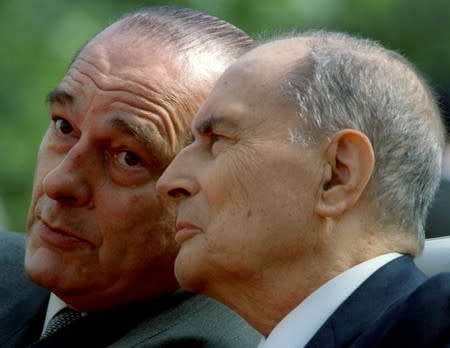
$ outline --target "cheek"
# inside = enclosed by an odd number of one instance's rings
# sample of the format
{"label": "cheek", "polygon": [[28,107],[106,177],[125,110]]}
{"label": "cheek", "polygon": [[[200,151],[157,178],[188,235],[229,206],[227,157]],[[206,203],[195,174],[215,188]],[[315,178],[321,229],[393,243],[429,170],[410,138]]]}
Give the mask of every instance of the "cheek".
{"label": "cheek", "polygon": [[248,256],[249,246],[253,245],[257,235],[258,224],[260,217],[266,214],[264,203],[265,197],[265,192],[271,188],[261,176],[261,167],[256,160],[247,155],[239,157],[234,157],[230,155],[216,168],[215,173],[207,173],[207,179],[204,191],[206,202],[204,210],[208,211],[207,230],[204,236],[205,241],[204,246],[206,255],[215,260],[211,261],[226,268],[236,268],[232,264],[242,262],[243,254]]}
{"label": "cheek", "polygon": [[32,190],[31,199],[28,213],[27,222],[27,229],[30,230],[32,224],[33,224],[35,216],[35,211],[37,203],[44,193],[43,183],[47,174],[58,164],[52,165],[52,161],[49,160],[48,156],[41,156],[41,154],[38,158],[34,175]]}
{"label": "cheek", "polygon": [[175,208],[174,204],[166,204],[160,200],[154,191],[152,194],[146,194],[136,193],[122,197],[111,197],[109,200],[110,204],[96,214],[99,227],[102,232],[103,241],[100,257],[105,259],[112,258],[117,263],[137,259],[141,262],[146,259],[150,259],[156,255],[163,255],[165,251],[170,251],[176,249],[176,244],[173,236],[175,223]]}
{"label": "cheek", "polygon": [[247,207],[241,210],[232,205],[222,210],[222,214],[212,221],[203,237],[202,243],[198,242],[197,249],[193,255],[197,254],[206,258],[207,264],[219,274],[228,274],[234,277],[240,275],[247,275],[253,272],[252,269],[258,268],[260,249],[259,251],[261,233],[258,218],[259,217],[248,213],[253,208]]}
{"label": "cheek", "polygon": [[257,175],[249,176],[244,173],[239,178],[234,180],[234,186],[230,184],[223,193],[225,200],[213,212],[206,236],[207,240],[206,253],[210,255],[213,263],[227,269],[231,272],[242,273],[256,271],[269,259],[283,259],[283,253],[292,254],[291,249],[295,249],[304,242],[303,240],[312,226],[312,220],[314,213],[314,199],[312,186],[302,184],[295,175],[283,173],[279,176],[275,172],[266,170]]}
{"label": "cheek", "polygon": [[46,135],[43,140],[40,146],[37,156],[35,173],[34,178],[34,182],[35,186],[41,186],[47,174],[56,168],[63,160],[66,155],[65,153],[58,153],[52,150]]}
{"label": "cheek", "polygon": [[234,161],[230,158],[217,165],[215,169],[205,174],[205,179],[202,180],[204,187],[203,191],[207,201],[206,203],[211,217],[219,215],[226,215],[226,213],[233,214],[229,211],[240,211],[247,208],[251,202],[251,197],[250,193],[254,190],[253,187],[254,183],[257,179],[250,165],[245,163],[245,161]]}

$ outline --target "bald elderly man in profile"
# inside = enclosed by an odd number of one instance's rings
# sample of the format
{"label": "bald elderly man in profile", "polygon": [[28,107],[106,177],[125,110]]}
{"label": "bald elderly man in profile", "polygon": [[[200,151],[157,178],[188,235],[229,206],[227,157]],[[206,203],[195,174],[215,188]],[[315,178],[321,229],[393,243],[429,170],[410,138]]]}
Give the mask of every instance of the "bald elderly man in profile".
{"label": "bald elderly man in profile", "polygon": [[126,15],[95,36],[76,56],[60,84],[49,93],[49,126],[40,146],[28,219],[28,230],[24,270],[24,237],[18,234],[0,232],[0,347],[7,347],[121,347],[252,347],[260,337],[241,319],[220,303],[202,296],[180,291],[173,272],[173,263],[179,247],[172,238],[175,222],[175,205],[161,200],[155,189],[156,180],[178,151],[185,145],[191,119],[219,76],[229,64],[252,46],[252,39],[236,27],[219,19],[194,10],[168,7],[142,9]]}
{"label": "bald elderly man in profile", "polygon": [[438,108],[429,88],[423,79],[403,57],[373,42],[337,33],[311,32],[269,42],[250,51],[229,67],[220,79],[192,122],[193,142],[179,153],[158,181],[158,192],[179,205],[175,238],[181,247],[175,263],[176,276],[182,287],[212,296],[235,310],[266,337],[259,345],[264,348],[322,347],[450,347],[450,274],[440,274],[429,279],[415,266],[413,259],[423,249],[425,216],[439,181],[444,140],[444,131]]}

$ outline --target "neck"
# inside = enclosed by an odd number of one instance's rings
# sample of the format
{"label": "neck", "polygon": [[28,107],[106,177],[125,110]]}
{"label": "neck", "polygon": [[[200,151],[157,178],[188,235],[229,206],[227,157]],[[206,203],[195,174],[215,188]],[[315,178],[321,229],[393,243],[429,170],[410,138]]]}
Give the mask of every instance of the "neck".
{"label": "neck", "polygon": [[[295,264],[278,265],[272,268],[269,267],[257,274],[244,276],[232,279],[228,278],[221,281],[210,282],[203,292],[223,303],[235,311],[264,336],[268,336],[277,324],[315,290],[327,281],[340,273],[322,265],[324,263],[316,260],[327,260],[326,256],[315,249],[303,257]],[[307,265],[306,260],[311,260]]]}
{"label": "neck", "polygon": [[212,282],[208,285],[204,292],[233,309],[258,331],[264,336],[268,336],[275,326],[291,311],[313,292],[329,280],[350,268],[373,257],[394,251],[402,251],[395,248],[393,243],[380,240],[379,234],[365,231],[352,231],[348,228],[341,229],[331,228],[322,231],[321,236],[316,244],[298,252],[295,258],[285,263],[267,262],[263,271],[252,274],[241,275]]}
{"label": "neck", "polygon": [[206,294],[225,304],[236,312],[242,317],[253,327],[264,336],[268,336],[275,326],[294,308],[307,296],[306,293],[302,293],[297,289],[291,290],[282,283],[261,280],[252,284],[241,284],[232,286],[232,282],[227,283],[228,285],[223,286],[217,291],[213,291],[216,289],[210,289]]}

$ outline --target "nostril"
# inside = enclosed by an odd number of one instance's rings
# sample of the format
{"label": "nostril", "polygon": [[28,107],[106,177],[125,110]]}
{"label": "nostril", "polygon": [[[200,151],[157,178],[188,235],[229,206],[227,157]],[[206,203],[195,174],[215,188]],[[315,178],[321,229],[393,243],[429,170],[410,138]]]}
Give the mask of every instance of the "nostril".
{"label": "nostril", "polygon": [[68,195],[64,195],[60,194],[62,195],[55,195],[52,197],[53,199],[62,203],[69,204],[75,204],[76,202],[76,198],[73,196]]}
{"label": "nostril", "polygon": [[183,188],[175,188],[177,189],[173,189],[168,192],[168,195],[173,198],[177,198],[186,197],[190,196],[190,192]]}

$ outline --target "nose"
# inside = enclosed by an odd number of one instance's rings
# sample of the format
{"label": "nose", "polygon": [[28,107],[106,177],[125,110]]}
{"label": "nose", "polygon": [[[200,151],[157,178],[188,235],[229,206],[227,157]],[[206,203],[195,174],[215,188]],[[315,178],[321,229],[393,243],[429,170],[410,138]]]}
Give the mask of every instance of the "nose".
{"label": "nose", "polygon": [[189,146],[180,152],[166,169],[157,182],[156,187],[159,194],[165,198],[177,201],[195,195],[199,190],[199,185],[195,175],[194,159],[190,152]]}
{"label": "nose", "polygon": [[86,205],[90,200],[91,196],[91,192],[88,180],[89,173],[87,173],[89,165],[85,160],[83,152],[81,151],[75,146],[70,151],[63,155],[64,156],[60,162],[52,169],[47,173],[43,180],[43,189],[47,196],[65,205],[78,206]]}

